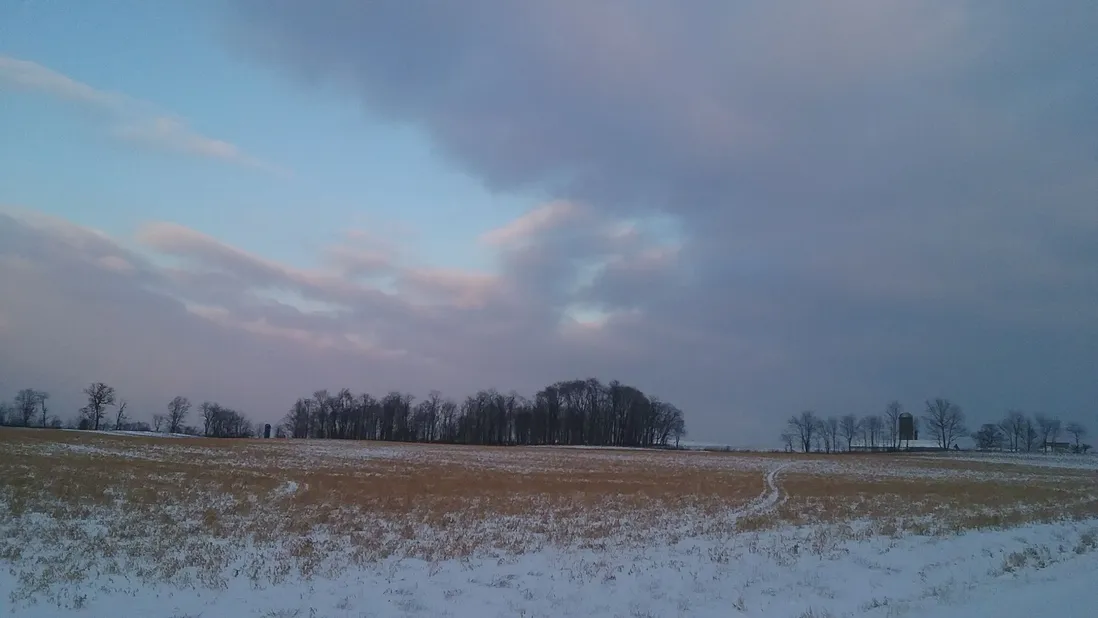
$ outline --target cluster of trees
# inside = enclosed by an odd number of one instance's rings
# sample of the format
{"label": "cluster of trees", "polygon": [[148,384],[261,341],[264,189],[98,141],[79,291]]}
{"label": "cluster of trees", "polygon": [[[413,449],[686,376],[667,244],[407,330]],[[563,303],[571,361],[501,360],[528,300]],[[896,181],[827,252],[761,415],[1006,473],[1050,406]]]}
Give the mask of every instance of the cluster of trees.
{"label": "cluster of trees", "polygon": [[[1007,450],[1015,452],[1025,452],[1061,450],[1065,447],[1073,452],[1082,454],[1091,449],[1090,445],[1082,443],[1082,439],[1087,436],[1087,429],[1079,422],[1070,422],[1065,425],[1059,418],[1043,414],[1037,414],[1031,417],[1020,411],[1012,410],[999,423],[985,423],[972,436],[976,443],[977,448],[984,450]],[[1073,439],[1068,443],[1060,442],[1060,438],[1065,433]]]}
{"label": "cluster of trees", "polygon": [[203,423],[203,435],[208,437],[229,438],[245,438],[259,435],[259,427],[255,425],[243,414],[235,410],[220,405],[216,403],[204,402],[200,407]]}
{"label": "cluster of trees", "polygon": [[[60,428],[64,425],[59,416],[49,414],[48,402],[49,393],[26,387],[18,392],[12,403],[0,403],[0,425],[29,427]],[[90,385],[82,391],[88,398],[88,404],[79,410],[79,417],[68,424],[74,428],[97,429],[101,427],[120,426],[125,422],[127,404],[125,400],[117,401],[115,389],[105,384],[98,382]],[[116,406],[113,423],[108,417],[108,410]]]}
{"label": "cluster of trees", "polygon": [[28,388],[19,391],[11,403],[0,402],[0,426],[49,427],[61,427],[61,421],[55,416],[50,416],[47,404],[49,393]]}
{"label": "cluster of trees", "polygon": [[[504,394],[492,389],[479,391],[460,402],[442,396],[436,391],[417,403],[411,395],[392,392],[380,398],[343,389],[335,393],[320,391],[297,401],[276,431],[278,436],[301,438],[350,439],[502,445],[587,445],[651,447],[676,445],[685,433],[684,413],[675,406],[616,381],[605,384],[596,379],[562,381],[545,387],[530,400],[513,392]],[[254,437],[263,430],[240,412],[210,401],[200,404],[201,427],[187,424],[193,407],[189,399],[180,395],[168,402],[165,413],[152,415],[150,423],[131,421],[126,400],[120,399],[114,387],[97,381],[83,390],[87,402],[70,426],[81,429],[98,430],[103,429],[164,432],[227,438]],[[48,393],[26,388],[18,393],[13,405],[0,405],[0,424],[51,427],[62,427],[60,419],[47,413]]]}
{"label": "cluster of trees", "polygon": [[[1000,423],[987,423],[971,435],[966,427],[964,411],[949,399],[938,398],[925,402],[924,411],[920,418],[912,417],[916,434],[921,423],[942,450],[956,448],[958,439],[972,436],[978,448],[985,450],[1008,450],[1018,452],[1046,451],[1064,448],[1064,443],[1056,442],[1065,431],[1075,439],[1070,448],[1073,452],[1084,453],[1091,447],[1080,442],[1087,434],[1085,427],[1079,423],[1062,424],[1058,418],[1040,414],[1030,417],[1020,411],[1010,411]],[[811,411],[806,411],[789,419],[782,438],[786,451],[821,452],[853,451],[856,443],[858,449],[883,450],[896,449],[901,446],[899,422],[904,409],[900,402],[894,401],[887,405],[883,414],[860,417],[853,415],[821,418]]]}
{"label": "cluster of trees", "polygon": [[[128,401],[119,398],[115,388],[102,382],[94,382],[83,390],[87,404],[80,409],[78,417],[68,425],[73,428],[85,430],[116,430],[165,432],[212,437],[240,438],[256,436],[256,428],[248,418],[239,412],[212,402],[204,402],[200,407],[204,427],[200,429],[185,423],[193,404],[185,397],[177,396],[168,403],[166,414],[153,414],[151,424],[141,421],[133,422],[127,413]],[[47,393],[33,389],[21,389],[12,404],[0,404],[0,425],[59,428],[64,425],[58,416],[49,416],[46,402],[49,397]]]}
{"label": "cluster of trees", "polygon": [[685,432],[684,413],[674,405],[646,395],[636,388],[613,381],[605,385],[596,379],[560,381],[543,389],[530,400],[512,392],[504,395],[493,389],[480,391],[461,402],[442,397],[436,390],[417,404],[411,395],[392,392],[381,398],[344,389],[336,393],[319,391],[296,402],[278,429],[278,434],[301,438],[356,439],[496,445],[586,445],[651,447],[676,445]]}
{"label": "cluster of trees", "polygon": [[[894,400],[887,405],[883,415],[872,414],[860,417],[850,414],[839,417],[833,416],[821,418],[812,411],[805,411],[787,421],[788,430],[781,435],[786,451],[821,452],[851,451],[856,447],[872,449],[894,449],[900,446],[899,420],[904,411],[903,405]],[[939,399],[934,401],[934,409],[938,412],[943,412],[953,421],[945,421],[941,414],[935,414],[933,422],[929,423],[933,428],[946,430],[939,433],[940,443],[945,449],[954,442],[958,422],[963,432],[963,415],[958,408],[946,400]],[[928,401],[928,416],[933,405]],[[918,422],[913,418],[917,430]]]}

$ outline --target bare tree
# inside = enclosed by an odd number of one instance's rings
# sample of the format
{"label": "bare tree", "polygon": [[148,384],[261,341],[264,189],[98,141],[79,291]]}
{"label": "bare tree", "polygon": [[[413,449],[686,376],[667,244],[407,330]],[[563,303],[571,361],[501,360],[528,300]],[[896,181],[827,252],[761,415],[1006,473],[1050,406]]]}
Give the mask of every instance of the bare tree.
{"label": "bare tree", "polygon": [[29,427],[38,411],[40,403],[40,397],[45,394],[33,389],[27,388],[19,391],[15,398],[15,405],[16,421],[23,426]]}
{"label": "bare tree", "polygon": [[87,421],[90,428],[98,430],[106,412],[106,408],[115,404],[116,398],[116,393],[114,388],[101,382],[94,382],[82,391],[87,396],[88,404],[81,411]]}
{"label": "bare tree", "polygon": [[1006,447],[1013,452],[1017,452],[1023,447],[1026,430],[1026,417],[1022,412],[1015,410],[1011,410],[999,424]]}
{"label": "bare tree", "polygon": [[128,405],[127,401],[123,399],[119,402],[116,414],[115,427],[114,425],[115,431],[122,430],[126,421],[125,411]]}
{"label": "bare tree", "polygon": [[895,400],[886,405],[885,416],[887,422],[885,428],[890,447],[894,449],[899,447],[899,417],[904,411],[902,404]]}
{"label": "bare tree", "polygon": [[881,442],[881,438],[883,438],[884,422],[880,416],[876,415],[868,415],[863,421],[863,428],[867,446],[875,449]]}
{"label": "bare tree", "polygon": [[814,412],[810,411],[803,411],[799,416],[795,416],[789,419],[788,424],[792,432],[799,442],[800,446],[805,453],[810,452],[819,422]]}
{"label": "bare tree", "polygon": [[680,447],[680,440],[687,435],[684,415],[680,412],[671,416],[667,425],[670,431],[661,438],[660,442],[666,444],[667,438],[669,437],[674,439],[676,449]]}
{"label": "bare tree", "polygon": [[1081,447],[1081,439],[1087,435],[1087,430],[1083,425],[1077,422],[1071,422],[1066,426],[1065,431],[1069,434],[1073,436],[1075,444],[1075,451],[1080,453]]}
{"label": "bare tree", "polygon": [[161,414],[155,414],[152,416],[153,426],[153,431],[159,433],[164,425],[165,420],[165,416]]}
{"label": "bare tree", "polygon": [[795,438],[793,434],[789,431],[781,433],[781,438],[785,452],[789,453],[794,451],[794,442]]}
{"label": "bare tree", "polygon": [[1003,445],[1004,439],[1003,432],[1000,426],[994,423],[985,423],[978,431],[973,434],[973,437],[976,442],[978,448],[982,450],[1001,450]]}
{"label": "bare tree", "polygon": [[940,448],[947,449],[953,447],[957,438],[967,433],[964,421],[964,414],[960,407],[944,398],[937,398],[933,401],[927,401],[924,418],[936,438]]}
{"label": "bare tree", "polygon": [[839,429],[843,437],[847,443],[847,451],[852,450],[852,444],[854,440],[859,434],[861,428],[860,423],[855,415],[849,414],[843,416],[839,421]]}
{"label": "bare tree", "polygon": [[1061,423],[1060,419],[1042,414],[1036,414],[1035,419],[1037,427],[1042,443],[1043,450],[1047,453],[1052,443],[1056,441],[1061,431]]}
{"label": "bare tree", "polygon": [[1032,419],[1028,417],[1024,417],[1021,437],[1022,441],[1022,446],[1025,452],[1033,452],[1038,443],[1039,435],[1037,428]]}
{"label": "bare tree", "polygon": [[200,404],[200,409],[203,419],[203,435],[207,437],[211,435],[211,432],[220,407],[216,404],[207,401]]}
{"label": "bare tree", "polygon": [[185,397],[177,396],[168,403],[168,414],[167,418],[168,428],[168,433],[176,434],[181,432],[184,421],[191,407],[191,402]]}
{"label": "bare tree", "polygon": [[839,428],[840,422],[837,417],[831,416],[822,421],[820,428],[825,437],[826,452],[839,451]]}
{"label": "bare tree", "polygon": [[817,424],[816,428],[813,432],[812,445],[813,443],[813,451],[819,453],[824,452],[827,447],[826,442],[826,436],[822,429],[823,429],[821,424]]}
{"label": "bare tree", "polygon": [[44,428],[48,426],[48,409],[46,402],[49,398],[49,393],[42,391],[37,391],[37,395],[40,412],[40,426]]}

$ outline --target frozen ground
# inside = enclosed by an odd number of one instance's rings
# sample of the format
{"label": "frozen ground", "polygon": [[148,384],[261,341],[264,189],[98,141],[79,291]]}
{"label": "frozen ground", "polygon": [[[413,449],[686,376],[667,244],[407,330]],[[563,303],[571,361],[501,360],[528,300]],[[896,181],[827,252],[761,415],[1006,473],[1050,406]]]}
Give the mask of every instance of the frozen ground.
{"label": "frozen ground", "polygon": [[[1093,616],[1098,559],[1093,546],[1094,527],[1086,524],[1036,525],[1008,532],[976,532],[949,539],[850,537],[850,531],[788,530],[745,534],[725,543],[697,540],[633,551],[546,551],[497,559],[473,559],[432,564],[415,560],[394,560],[328,577],[256,586],[243,577],[228,577],[216,587],[184,589],[144,584],[119,575],[100,574],[85,583],[30,602],[11,604],[12,615],[39,618],[59,616],[270,617],[276,616],[501,618],[514,616],[553,617],[771,616],[797,618],[804,616],[942,616],[946,610],[957,616],[1050,616],[1078,618]],[[0,577],[0,591],[10,597],[19,584]]]}
{"label": "frozen ground", "polygon": [[[1004,464],[986,459],[861,457],[831,458],[563,449],[473,449],[330,442],[238,443],[101,436],[54,439],[10,433],[0,443],[0,615],[26,618],[147,616],[168,618],[557,617],[827,617],[1093,616],[1098,600],[1098,521],[1092,509],[1079,516],[922,534],[890,524],[894,514],[865,500],[865,490],[899,492],[939,521],[967,509],[981,510],[989,492],[1025,495],[1057,486],[1087,505],[1098,499],[1095,476],[1069,459]],[[787,522],[782,513],[818,502],[802,494],[822,479],[830,483],[818,491],[857,496],[863,507],[852,515],[822,515],[800,525]],[[398,529],[388,549],[363,556],[361,532]],[[77,475],[71,484],[54,482],[41,500],[34,499],[34,474],[64,477],[71,466]],[[361,497],[394,477],[416,488],[408,503],[388,501],[396,483]],[[659,518],[625,494],[639,492],[655,500],[666,485]],[[428,555],[419,544],[467,545],[467,550]],[[425,484],[419,473],[460,483],[465,490]],[[903,493],[948,488],[945,500]],[[358,483],[335,504],[323,500],[349,483]],[[435,515],[400,531],[401,519],[422,518],[425,509]],[[462,512],[460,525],[449,523],[450,508]],[[553,526],[587,530],[569,537]],[[1048,508],[1044,496],[1022,507]],[[675,506],[692,495],[702,502]]]}
{"label": "frozen ground", "polygon": [[933,454],[922,455],[929,459],[937,459],[957,461],[967,461],[998,464],[1008,464],[1020,466],[1029,466],[1068,469],[1093,470],[1098,472],[1098,453],[1089,453],[1084,455],[1066,454],[1022,453],[965,451],[957,453]]}
{"label": "frozen ground", "polygon": [[61,431],[80,431],[83,433],[89,433],[102,435],[140,437],[147,438],[192,438],[197,437],[190,434],[142,431],[120,430],[88,430],[64,429]]}
{"label": "frozen ground", "polygon": [[967,618],[987,616],[997,618],[1031,618],[1037,616],[1076,617],[1093,616],[1098,599],[1095,584],[1098,562],[1093,554],[1088,554],[1086,558],[1052,565],[1032,572],[1024,572],[1017,577],[988,583],[975,589],[970,597],[952,604],[932,605],[914,614],[927,618]]}

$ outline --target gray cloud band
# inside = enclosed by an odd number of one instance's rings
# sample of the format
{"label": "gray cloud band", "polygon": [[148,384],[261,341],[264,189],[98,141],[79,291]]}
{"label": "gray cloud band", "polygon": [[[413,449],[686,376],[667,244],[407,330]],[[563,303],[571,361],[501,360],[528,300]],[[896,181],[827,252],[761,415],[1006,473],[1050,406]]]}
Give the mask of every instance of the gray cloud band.
{"label": "gray cloud band", "polygon": [[[939,394],[964,404],[973,424],[1014,407],[1070,412],[1091,409],[1098,392],[1092,369],[1098,362],[1098,176],[1093,102],[1098,92],[1086,60],[1098,57],[1098,17],[1087,1],[1065,2],[1054,12],[1022,2],[726,2],[605,2],[303,3],[235,1],[226,14],[230,44],[305,84],[320,79],[337,84],[377,115],[425,129],[450,161],[499,191],[546,193],[581,207],[584,219],[560,206],[508,231],[528,239],[509,243],[507,228],[484,240],[499,248],[502,276],[479,282],[401,271],[404,288],[382,293],[348,283],[393,267],[372,253],[345,263],[340,278],[317,280],[284,267],[244,262],[197,242],[178,250],[193,258],[234,262],[229,275],[251,290],[274,281],[339,308],[332,316],[279,313],[248,296],[199,323],[282,325],[306,337],[353,332],[392,354],[369,365],[385,374],[397,362],[418,372],[414,389],[531,388],[580,373],[622,378],[682,406],[692,431],[742,443],[773,441],[783,417],[807,406],[829,413],[878,411],[894,397],[912,406]],[[672,220],[676,238],[648,236],[634,245],[605,231],[611,224],[656,217]],[[192,304],[209,305],[226,294],[208,272],[184,270]],[[562,316],[579,305],[603,317],[599,328],[562,329]],[[332,376],[298,391],[324,386],[371,387]],[[334,368],[338,355],[368,353],[336,346],[321,365]]]}

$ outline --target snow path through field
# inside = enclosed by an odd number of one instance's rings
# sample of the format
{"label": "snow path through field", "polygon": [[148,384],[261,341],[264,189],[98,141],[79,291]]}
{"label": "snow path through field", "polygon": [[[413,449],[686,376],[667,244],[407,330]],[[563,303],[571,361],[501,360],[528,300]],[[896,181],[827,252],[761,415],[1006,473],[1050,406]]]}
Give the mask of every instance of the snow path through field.
{"label": "snow path through field", "polygon": [[779,474],[794,464],[786,463],[771,468],[765,476],[765,488],[761,495],[752,501],[737,512],[733,514],[733,519],[737,520],[747,517],[759,515],[774,508],[782,501],[782,491],[778,481]]}

